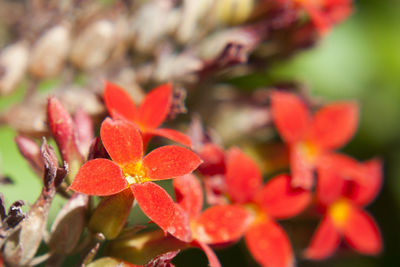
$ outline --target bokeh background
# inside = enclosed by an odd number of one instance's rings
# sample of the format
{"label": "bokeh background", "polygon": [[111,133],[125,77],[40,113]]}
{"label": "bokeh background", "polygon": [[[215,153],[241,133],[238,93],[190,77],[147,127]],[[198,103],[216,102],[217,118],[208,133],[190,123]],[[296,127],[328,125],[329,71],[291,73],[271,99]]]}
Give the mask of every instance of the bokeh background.
{"label": "bokeh background", "polygon": [[[313,96],[328,100],[355,99],[362,105],[361,121],[357,135],[343,150],[361,160],[368,159],[377,155],[383,158],[385,165],[385,181],[381,192],[376,200],[368,209],[376,219],[382,231],[384,242],[384,251],[379,257],[369,257],[342,250],[331,259],[321,262],[311,262],[298,259],[298,266],[400,266],[399,252],[400,248],[400,101],[400,1],[396,0],[377,1],[373,0],[356,1],[355,13],[346,21],[339,25],[314,48],[297,54],[284,62],[276,63],[263,73],[259,73],[242,79],[240,83],[252,88],[265,85],[272,79],[278,81],[296,80],[308,85]],[[1,187],[0,191],[4,194],[7,205],[14,201],[22,198],[28,203],[33,203],[40,191],[40,183],[18,152],[14,142],[15,132],[6,126],[0,126],[0,169],[2,173],[11,177],[16,184]],[[248,254],[242,242],[230,248],[218,250],[218,254],[223,266],[257,266]],[[206,266],[206,260],[201,251],[192,250],[178,256],[175,261],[178,266]],[[298,235],[299,228],[306,230],[306,240],[310,238],[310,227],[302,227],[301,218],[295,224],[287,223],[283,224],[289,235]],[[2,109],[21,98],[25,89],[23,86],[11,96],[0,98],[0,108]],[[61,199],[57,199],[53,204],[52,217],[62,204]],[[52,80],[42,85],[42,91],[51,88]],[[299,244],[294,243],[295,247],[304,246],[300,237]],[[302,251],[296,251],[299,255]]]}

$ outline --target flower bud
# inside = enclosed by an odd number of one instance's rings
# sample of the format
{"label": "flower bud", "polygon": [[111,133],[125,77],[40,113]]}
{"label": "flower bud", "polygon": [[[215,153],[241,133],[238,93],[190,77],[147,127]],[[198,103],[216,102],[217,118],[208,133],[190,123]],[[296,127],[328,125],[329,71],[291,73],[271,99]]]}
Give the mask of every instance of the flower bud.
{"label": "flower bud", "polygon": [[70,58],[73,64],[82,69],[86,70],[93,69],[99,67],[107,60],[114,45],[114,27],[113,23],[107,20],[100,20],[93,23],[83,30],[79,36],[74,40],[71,51]]}
{"label": "flower bud", "polygon": [[52,135],[57,143],[63,160],[68,163],[70,172],[68,176],[70,182],[71,182],[83,162],[83,158],[77,146],[76,141],[76,135],[74,122],[68,112],[64,108],[60,102],[54,97],[50,97],[48,100],[48,120],[50,128]]}
{"label": "flower bud", "polygon": [[82,155],[88,155],[89,149],[94,138],[94,135],[93,122],[91,118],[87,112],[82,108],[78,107],[75,113],[74,119],[75,127],[76,125],[77,141],[78,147]]}
{"label": "flower bud", "polygon": [[70,45],[70,32],[68,27],[64,25],[58,25],[45,32],[35,43],[31,50],[29,62],[29,71],[35,76],[39,78],[49,77],[57,75],[61,70],[65,62]]}
{"label": "flower bud", "polygon": [[162,230],[154,230],[131,235],[128,233],[122,233],[120,237],[110,242],[106,250],[106,254],[138,265],[144,265],[150,262],[154,258],[161,254],[183,249],[190,247],[190,245],[179,240],[170,235],[165,235]]}
{"label": "flower bud", "polygon": [[18,136],[14,139],[20,152],[28,162],[31,167],[39,176],[43,175],[44,168],[44,164],[39,145],[37,143],[30,139],[26,137],[22,136]]}
{"label": "flower bud", "polygon": [[7,94],[12,92],[16,87],[22,78],[25,73],[27,67],[28,61],[28,44],[22,41],[11,45],[5,48],[0,54],[0,94]]}
{"label": "flower bud", "polygon": [[90,219],[89,224],[89,229],[94,232],[99,232],[103,234],[108,240],[113,239],[118,236],[122,229],[125,225],[133,204],[134,197],[130,189],[126,189],[120,193],[114,195],[108,196],[103,198],[100,203],[95,210]]}
{"label": "flower bud", "polygon": [[64,206],[58,214],[51,228],[50,233],[50,238],[48,244],[52,253],[56,254],[67,255],[71,253],[77,244],[80,238],[82,232],[85,225],[85,219],[88,202],[89,198],[86,194],[75,193]]}

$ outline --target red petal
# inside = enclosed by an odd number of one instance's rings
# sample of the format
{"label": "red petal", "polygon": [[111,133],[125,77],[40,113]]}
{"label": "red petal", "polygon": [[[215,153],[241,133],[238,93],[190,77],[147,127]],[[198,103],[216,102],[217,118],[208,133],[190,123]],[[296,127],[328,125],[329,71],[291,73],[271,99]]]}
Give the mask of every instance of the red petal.
{"label": "red petal", "polygon": [[111,161],[106,159],[102,159],[98,158],[87,162],[80,168],[71,185],[69,188],[75,191],[86,194],[90,195],[94,195],[103,196],[112,195],[120,192],[127,188],[128,184],[123,175],[121,169],[118,165]]}
{"label": "red petal", "polygon": [[189,220],[187,215],[179,205],[176,205],[168,193],[163,188],[152,182],[147,182],[140,184],[132,184],[131,188],[138,204],[144,213],[155,223],[162,229],[177,238],[185,242],[189,242],[191,239],[191,231],[189,225]]}
{"label": "red petal", "polygon": [[130,121],[134,122],[136,118],[137,113],[137,109],[135,104],[128,93],[117,85],[110,83],[106,81],[105,84],[104,94],[104,98],[107,109],[109,113],[112,117],[119,117],[121,116]]}
{"label": "red petal", "polygon": [[290,162],[292,181],[291,183],[293,187],[299,187],[310,190],[314,183],[314,165],[312,162],[308,161],[306,157],[299,147],[293,144],[290,149]]}
{"label": "red petal", "polygon": [[338,231],[335,227],[334,224],[329,216],[325,216],[322,220],[315,233],[311,241],[311,243],[304,253],[306,258],[317,260],[326,258],[332,255],[337,248],[340,242],[340,235]]}
{"label": "red petal", "polygon": [[295,188],[291,187],[290,182],[290,177],[287,175],[280,175],[275,177],[268,181],[264,187],[257,194],[255,198],[255,202],[259,204],[265,211],[269,216],[280,219],[292,217],[300,213],[307,207],[311,200],[311,192],[300,188]]}
{"label": "red petal", "polygon": [[152,133],[150,134],[161,136],[189,147],[193,146],[192,145],[191,139],[186,135],[175,130],[171,129],[167,129],[163,128],[165,129],[155,129],[149,132]]}
{"label": "red petal", "polygon": [[381,188],[383,176],[382,166],[382,162],[378,159],[374,159],[367,162],[363,164],[365,171],[366,178],[364,182],[360,182],[354,181],[352,189],[348,196],[351,199],[356,203],[360,205],[366,205],[370,203],[376,196]]}
{"label": "red petal", "polygon": [[352,247],[356,250],[361,253],[374,255],[380,253],[382,249],[382,242],[380,232],[376,224],[370,215],[360,209],[354,208],[349,216],[348,220],[344,228],[344,235],[345,239],[349,244]]}
{"label": "red petal", "polygon": [[317,188],[316,192],[318,201],[324,205],[327,206],[340,199],[343,195],[345,191],[346,180],[338,175],[337,169],[322,165],[322,166],[317,169]]}
{"label": "red petal", "polygon": [[217,244],[237,241],[242,237],[246,229],[251,222],[253,218],[251,214],[246,209],[240,205],[223,205],[219,206],[214,206],[205,210],[198,218],[195,222],[193,229],[193,234],[196,239],[207,244]]}
{"label": "red petal", "polygon": [[353,158],[349,156],[343,154],[337,153],[327,153],[322,156],[318,158],[317,164],[317,169],[321,167],[324,168],[329,168],[331,171],[335,171],[342,179],[351,180],[363,183],[367,181],[367,177],[366,170],[362,164]]}
{"label": "red petal", "polygon": [[143,149],[142,137],[138,129],[132,124],[126,121],[120,120],[111,120],[110,118],[106,118],[103,122],[101,126],[100,135],[105,148],[112,159],[117,163],[121,165],[126,165],[124,164],[135,162],[142,159]]}
{"label": "red petal", "polygon": [[172,89],[171,84],[164,84],[154,89],[148,93],[139,108],[138,123],[142,126],[146,128],[157,128],[165,119],[168,114],[172,98]]}
{"label": "red petal", "polygon": [[221,267],[221,265],[216,255],[212,249],[207,245],[203,243],[196,240],[192,242],[194,243],[193,244],[198,247],[201,248],[206,255],[208,259],[209,265],[211,267]]}
{"label": "red petal", "polygon": [[175,177],[182,176],[190,173],[194,170],[201,164],[201,160],[195,153],[188,149],[182,147],[176,146],[164,146],[151,151],[143,160],[143,164],[147,169],[147,174],[150,179],[156,180],[169,179]]}
{"label": "red petal", "polygon": [[246,232],[245,238],[247,246],[249,250],[255,259],[260,265],[268,267],[287,267],[295,265],[292,251],[289,239],[284,231],[278,224],[271,220],[255,224]]}
{"label": "red petal", "polygon": [[280,134],[285,141],[291,143],[301,141],[305,136],[307,132],[308,128],[310,124],[310,119],[309,115],[308,110],[305,104],[299,97],[294,94],[280,91],[274,91],[271,96],[272,114],[277,128]]}
{"label": "red petal", "polygon": [[225,153],[223,149],[219,146],[213,143],[206,143],[197,151],[200,157],[204,162],[199,166],[198,170],[204,175],[211,176],[221,174],[219,175],[225,174],[226,167],[225,164]]}
{"label": "red petal", "polygon": [[179,177],[173,180],[173,186],[175,191],[175,195],[177,203],[188,213],[190,219],[197,217],[200,213],[203,205],[203,191],[200,183],[196,177],[192,173],[184,176]]}
{"label": "red petal", "polygon": [[350,140],[354,134],[357,128],[359,113],[357,104],[352,102],[344,102],[342,103],[337,103],[329,105],[323,108],[316,113],[314,119],[312,126],[312,136],[314,141],[324,148],[331,149],[338,148],[342,146]]}
{"label": "red petal", "polygon": [[261,186],[262,182],[262,178],[261,173],[257,165],[250,157],[243,153],[240,149],[236,148],[232,148],[227,152],[226,173],[226,177],[227,191],[233,202],[243,203],[251,200],[256,192]]}

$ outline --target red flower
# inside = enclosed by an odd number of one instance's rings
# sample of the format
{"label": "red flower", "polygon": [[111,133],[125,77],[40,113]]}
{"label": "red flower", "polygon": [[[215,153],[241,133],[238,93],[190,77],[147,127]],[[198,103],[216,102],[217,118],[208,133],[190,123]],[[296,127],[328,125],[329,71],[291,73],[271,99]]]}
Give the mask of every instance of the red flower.
{"label": "red flower", "polygon": [[356,130],[358,121],[358,107],[356,103],[352,102],[339,102],[330,104],[317,111],[314,117],[310,116],[309,112],[304,102],[297,96],[291,93],[276,91],[271,95],[272,114],[278,131],[285,142],[289,145],[290,155],[290,161],[292,176],[292,185],[295,187],[301,187],[309,190],[313,184],[313,172],[314,168],[323,163],[325,157],[332,155],[331,151],[344,145],[354,134]]}
{"label": "red flower", "polygon": [[284,219],[292,217],[301,212],[309,203],[311,199],[311,192],[300,188],[295,189],[291,187],[289,175],[279,175],[273,178],[263,185],[261,173],[254,161],[237,148],[233,148],[227,152],[226,173],[226,177],[227,192],[231,200],[235,204],[240,204],[253,212],[255,216],[255,220],[252,223],[246,230],[245,235],[246,243],[251,253],[261,266],[278,267],[294,266],[294,260],[293,254],[289,240],[283,229],[276,223],[275,219]]}
{"label": "red flower", "polygon": [[211,207],[202,212],[203,200],[203,192],[200,183],[195,176],[190,174],[174,179],[173,182],[177,203],[188,216],[192,235],[191,245],[201,248],[207,256],[211,267],[220,267],[218,259],[211,248],[207,245],[211,245],[234,242],[241,238],[252,219],[252,214],[244,207],[240,205],[221,205]]}
{"label": "red flower", "polygon": [[338,23],[342,21],[348,17],[352,12],[352,0],[295,0],[296,4],[304,9],[310,16],[312,21],[315,25],[320,33],[323,34],[327,33],[333,25]]}
{"label": "red flower", "polygon": [[333,254],[340,242],[340,237],[343,236],[346,241],[352,248],[361,253],[374,255],[380,252],[382,248],[382,242],[380,233],[378,228],[372,217],[366,212],[362,208],[373,200],[379,191],[382,181],[381,161],[377,160],[372,160],[362,164],[356,163],[363,167],[366,180],[361,182],[355,179],[349,180],[348,174],[341,171],[340,167],[334,165],[326,166],[319,169],[319,181],[317,189],[317,196],[320,203],[324,208],[325,212],[323,219],[313,237],[310,245],[305,252],[306,257],[312,259],[323,259]]}
{"label": "red flower", "polygon": [[151,181],[168,179],[190,173],[199,166],[201,160],[195,153],[185,148],[177,146],[163,146],[152,151],[143,158],[143,143],[141,134],[134,125],[122,120],[113,120],[106,118],[101,126],[100,135],[105,148],[113,161],[101,158],[88,161],[79,170],[70,187],[72,190],[91,195],[105,196],[119,193],[127,188],[131,189],[140,207],[147,216],[164,230],[185,241],[189,239],[188,232],[178,225],[186,225],[184,217],[165,190]]}
{"label": "red flower", "polygon": [[149,92],[139,107],[136,107],[136,105],[128,93],[116,85],[105,81],[104,101],[110,114],[114,118],[123,118],[137,125],[143,134],[143,140],[146,145],[152,136],[156,135],[165,137],[180,143],[189,147],[191,146],[191,142],[190,138],[183,134],[172,129],[158,128],[167,117],[171,105],[172,97],[172,89],[171,84],[165,84],[158,87]]}

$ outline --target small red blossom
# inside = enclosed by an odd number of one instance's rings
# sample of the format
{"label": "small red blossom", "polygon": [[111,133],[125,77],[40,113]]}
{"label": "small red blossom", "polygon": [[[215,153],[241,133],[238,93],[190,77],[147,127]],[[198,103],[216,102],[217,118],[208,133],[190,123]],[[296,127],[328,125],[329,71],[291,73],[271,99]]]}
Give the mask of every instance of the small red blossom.
{"label": "small red blossom", "polygon": [[278,131],[284,141],[288,144],[290,152],[290,163],[292,179],[292,186],[310,189],[313,185],[313,170],[320,165],[321,165],[325,158],[330,156],[333,150],[339,148],[349,141],[354,134],[357,128],[358,120],[358,107],[356,103],[352,102],[338,102],[330,104],[324,107],[311,116],[308,109],[305,104],[298,96],[288,92],[274,91],[271,96],[272,114]]}
{"label": "small red blossom", "polygon": [[311,193],[301,188],[292,188],[290,184],[290,177],[287,175],[279,175],[273,178],[263,185],[261,172],[254,161],[237,148],[233,148],[227,152],[226,173],[226,182],[228,195],[234,204],[239,204],[249,210],[254,214],[255,218],[246,230],[245,235],[246,243],[251,253],[258,263],[263,266],[272,267],[281,267],[294,266],[294,258],[289,239],[284,231],[275,220],[289,218],[298,214],[306,208],[310,202],[311,198]]}
{"label": "small red blossom", "polygon": [[177,201],[177,205],[184,210],[189,219],[190,226],[192,233],[192,239],[189,243],[193,246],[201,248],[205,253],[208,258],[211,267],[217,267],[221,266],[216,256],[213,251],[208,245],[222,244],[234,242],[241,238],[252,219],[252,214],[240,205],[221,205],[211,207],[202,212],[203,200],[203,194],[201,184],[194,175],[189,174],[173,180],[173,184]]}
{"label": "small red blossom", "polygon": [[342,21],[348,17],[352,12],[352,0],[294,0],[295,5],[296,5],[303,9],[307,12],[317,29],[321,34],[325,34],[331,29],[333,25],[338,23]]}
{"label": "small red blossom", "polygon": [[320,177],[317,189],[317,199],[325,211],[322,220],[313,237],[310,245],[305,252],[305,257],[316,260],[326,258],[332,255],[338,246],[342,236],[351,247],[360,253],[374,255],[379,253],[382,249],[382,242],[380,232],[373,218],[362,208],[373,200],[379,191],[382,181],[382,170],[381,162],[375,159],[362,164],[364,169],[364,173],[367,178],[364,182],[354,179],[349,180],[347,174],[342,172],[340,167],[333,165],[320,168],[319,173]]}
{"label": "small red blossom", "polygon": [[151,137],[155,135],[165,137],[172,140],[187,146],[191,148],[191,141],[189,137],[179,132],[172,129],[162,128],[158,128],[165,120],[169,112],[172,100],[172,89],[171,84],[165,84],[158,87],[149,92],[139,107],[137,107],[135,103],[126,91],[114,84],[105,81],[104,99],[106,106],[110,114],[113,118],[123,118],[133,123],[138,126],[143,136],[144,143],[147,144]]}
{"label": "small red blossom", "polygon": [[116,194],[130,187],[138,204],[146,215],[163,229],[176,237],[185,241],[191,238],[186,230],[175,225],[186,225],[181,210],[177,209],[172,199],[165,190],[151,181],[168,179],[188,174],[198,167],[201,162],[200,158],[193,152],[188,149],[177,146],[163,146],[152,151],[143,158],[143,144],[142,137],[138,129],[132,124],[123,120],[112,120],[108,118],[101,124],[100,136],[105,148],[112,160],[101,158],[90,160],[81,167],[69,189],[90,195],[106,196]]}

